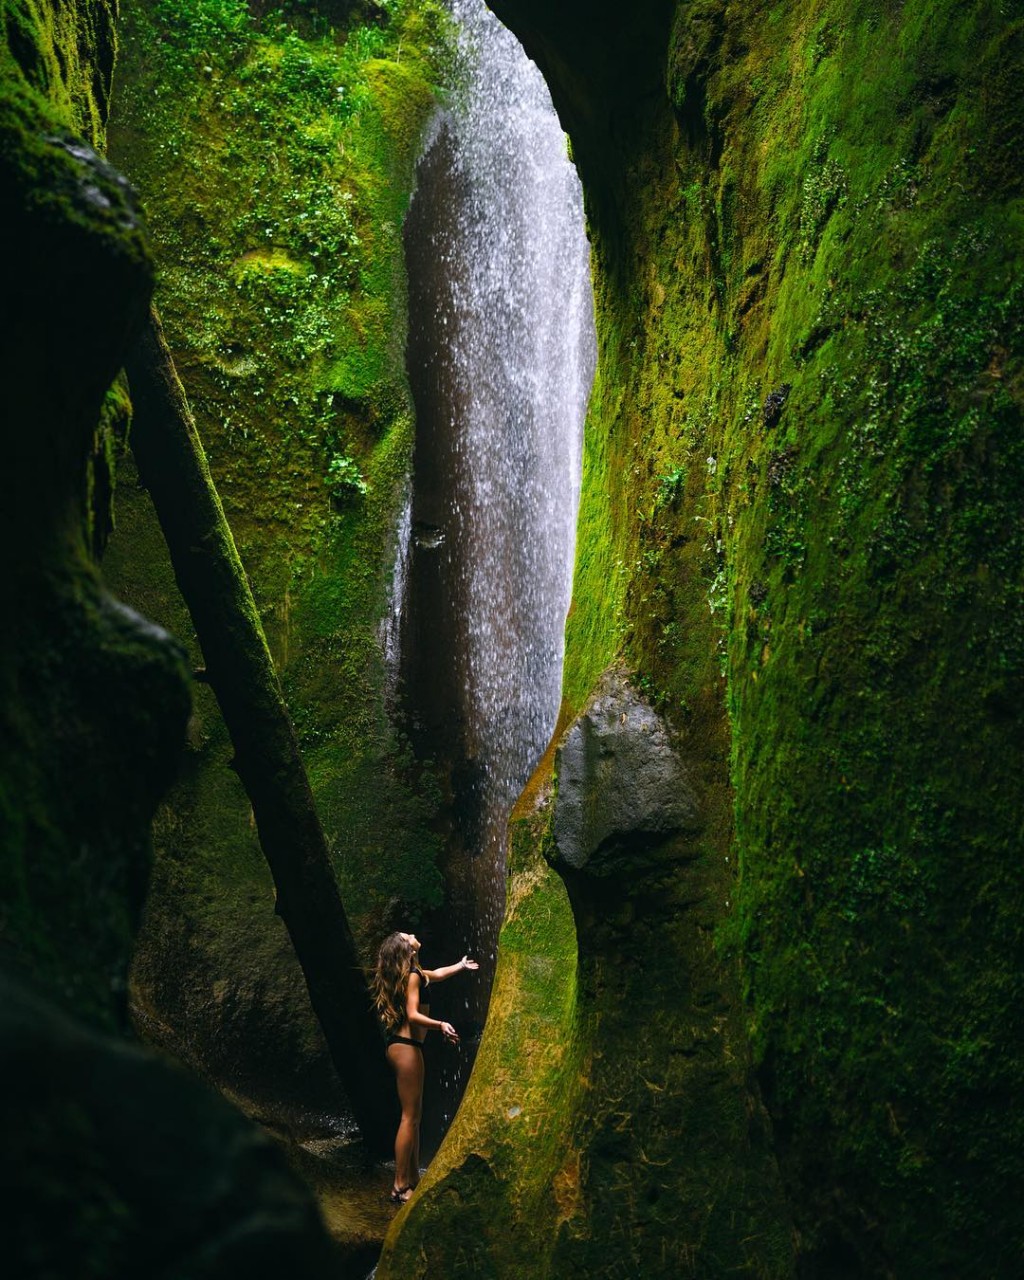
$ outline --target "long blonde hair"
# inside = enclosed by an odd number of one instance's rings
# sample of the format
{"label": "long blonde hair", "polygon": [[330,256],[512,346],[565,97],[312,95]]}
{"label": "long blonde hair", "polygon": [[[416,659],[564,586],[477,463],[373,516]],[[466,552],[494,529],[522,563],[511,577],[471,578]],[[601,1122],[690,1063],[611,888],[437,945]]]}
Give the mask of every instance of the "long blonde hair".
{"label": "long blonde hair", "polygon": [[375,1008],[386,1032],[390,1033],[405,1019],[408,978],[413,966],[414,953],[406,935],[396,931],[385,938],[379,949],[376,968],[372,982],[372,990]]}

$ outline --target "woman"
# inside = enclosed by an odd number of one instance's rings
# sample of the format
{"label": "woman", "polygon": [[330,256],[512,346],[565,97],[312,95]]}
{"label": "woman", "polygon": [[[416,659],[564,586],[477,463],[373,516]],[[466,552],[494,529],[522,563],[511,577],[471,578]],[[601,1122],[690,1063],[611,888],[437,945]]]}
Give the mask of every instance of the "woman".
{"label": "woman", "polygon": [[376,1008],[387,1036],[387,1057],[396,1074],[401,1116],[395,1144],[395,1182],[389,1198],[396,1204],[404,1203],[411,1195],[419,1179],[419,1135],[424,1079],[423,1042],[429,1029],[439,1029],[448,1043],[458,1044],[459,1037],[451,1023],[430,1018],[426,990],[430,983],[442,981],[461,971],[479,969],[477,962],[465,956],[457,963],[434,970],[422,970],[417,963],[421,943],[414,934],[397,932],[388,936],[381,945],[373,985]]}

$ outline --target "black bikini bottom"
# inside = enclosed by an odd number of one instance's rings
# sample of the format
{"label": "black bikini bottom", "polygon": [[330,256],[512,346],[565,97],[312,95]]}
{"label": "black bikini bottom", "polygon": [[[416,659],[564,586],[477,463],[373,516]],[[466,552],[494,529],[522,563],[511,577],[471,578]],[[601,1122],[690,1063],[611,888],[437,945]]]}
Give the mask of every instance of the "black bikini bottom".
{"label": "black bikini bottom", "polygon": [[423,1048],[422,1042],[413,1038],[392,1034],[387,1037],[387,1046],[389,1047],[394,1044],[401,1044],[410,1045],[418,1049],[422,1052]]}

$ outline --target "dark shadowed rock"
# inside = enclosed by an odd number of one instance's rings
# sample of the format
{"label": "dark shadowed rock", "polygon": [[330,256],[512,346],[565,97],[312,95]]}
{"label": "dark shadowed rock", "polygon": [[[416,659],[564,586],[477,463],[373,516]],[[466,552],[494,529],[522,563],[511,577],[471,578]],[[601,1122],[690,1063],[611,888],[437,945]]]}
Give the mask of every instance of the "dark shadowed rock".
{"label": "dark shadowed rock", "polygon": [[196,1280],[287,1276],[291,1279],[337,1276],[337,1260],[308,1192],[288,1168],[275,1144],[216,1095],[165,1061],[84,1029],[9,979],[0,979],[0,1072],[4,1081],[0,1179],[4,1188],[7,1274],[22,1276],[132,1277],[155,1276]]}
{"label": "dark shadowed rock", "polygon": [[604,677],[593,700],[567,731],[556,754],[558,788],[553,821],[554,847],[552,863],[599,873],[603,871],[601,855],[624,846],[636,850],[660,841],[677,832],[694,829],[699,824],[696,797],[660,717],[632,687],[622,669],[612,668]]}
{"label": "dark shadowed rock", "polygon": [[110,524],[115,423],[128,413],[123,391],[113,386],[152,290],[152,262],[138,211],[125,180],[99,156],[113,54],[114,0],[4,6],[0,47],[0,216],[7,244],[0,371],[6,398],[0,433],[9,483],[0,510],[0,574],[7,625],[0,629],[0,969],[0,1077],[2,1081],[0,1187],[4,1274],[21,1280],[177,1277],[183,1279],[338,1276],[338,1263],[311,1201],[268,1138],[212,1093],[166,1063],[104,1034],[123,1026],[125,973],[149,871],[151,817],[179,762],[190,702],[185,654],[168,634],[108,595],[89,556]]}

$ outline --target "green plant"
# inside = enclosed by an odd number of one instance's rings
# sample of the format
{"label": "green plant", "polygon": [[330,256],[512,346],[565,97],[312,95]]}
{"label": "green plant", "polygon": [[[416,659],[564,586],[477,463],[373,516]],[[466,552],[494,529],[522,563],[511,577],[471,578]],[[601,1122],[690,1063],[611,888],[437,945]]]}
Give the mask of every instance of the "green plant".
{"label": "green plant", "polygon": [[677,464],[660,478],[655,503],[656,508],[670,505],[678,499],[686,488],[688,473],[686,466]]}
{"label": "green plant", "polygon": [[330,460],[324,482],[334,499],[341,500],[354,494],[365,496],[370,489],[356,462],[351,456],[336,454]]}

